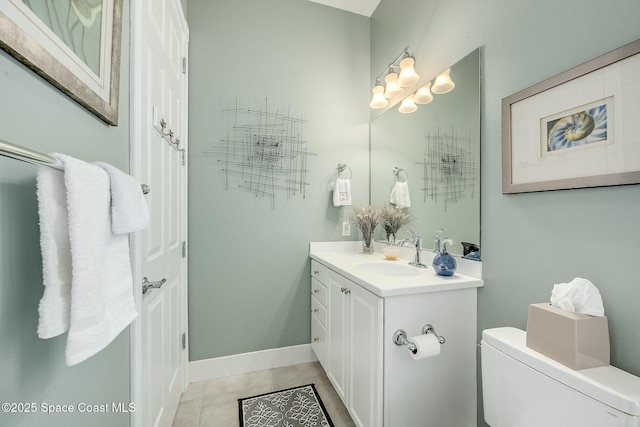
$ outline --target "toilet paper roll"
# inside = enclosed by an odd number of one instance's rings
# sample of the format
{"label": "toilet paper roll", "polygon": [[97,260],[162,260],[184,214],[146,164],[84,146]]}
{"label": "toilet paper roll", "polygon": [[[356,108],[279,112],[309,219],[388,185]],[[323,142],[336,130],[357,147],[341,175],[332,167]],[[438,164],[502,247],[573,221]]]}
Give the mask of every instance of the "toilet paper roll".
{"label": "toilet paper roll", "polygon": [[422,335],[416,336],[409,338],[409,341],[415,344],[417,350],[415,354],[411,351],[411,355],[414,360],[418,360],[439,355],[440,353],[440,344],[437,337],[433,334],[426,334]]}

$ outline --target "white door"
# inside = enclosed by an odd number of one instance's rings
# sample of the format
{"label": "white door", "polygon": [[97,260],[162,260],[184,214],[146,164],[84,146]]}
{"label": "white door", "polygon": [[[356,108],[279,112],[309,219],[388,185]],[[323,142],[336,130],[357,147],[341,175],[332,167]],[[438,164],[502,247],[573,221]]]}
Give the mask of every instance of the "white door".
{"label": "white door", "polygon": [[[187,271],[185,249],[187,212],[186,208],[187,170],[185,149],[187,141],[187,85],[186,62],[188,39],[188,31],[179,0],[143,0],[132,3],[134,38],[132,54],[133,78],[132,173],[143,183],[151,187],[147,199],[150,215],[150,227],[136,235],[134,243],[134,274],[138,281],[137,299],[140,315],[132,333],[132,398],[137,406],[132,419],[134,426],[170,426],[182,392],[187,385],[186,314]],[[148,280],[152,286],[142,293],[143,280]]]}

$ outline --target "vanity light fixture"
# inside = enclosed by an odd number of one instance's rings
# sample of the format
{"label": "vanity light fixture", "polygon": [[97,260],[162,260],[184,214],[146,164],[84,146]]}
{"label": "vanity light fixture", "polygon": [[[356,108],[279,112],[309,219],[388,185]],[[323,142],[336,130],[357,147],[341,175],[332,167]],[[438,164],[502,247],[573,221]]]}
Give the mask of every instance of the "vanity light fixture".
{"label": "vanity light fixture", "polygon": [[450,91],[455,87],[455,83],[451,80],[450,75],[450,68],[446,69],[446,70],[436,77],[432,87],[431,86],[431,91],[436,94],[442,94],[446,93]]}
{"label": "vanity light fixture", "polygon": [[373,97],[371,102],[370,107],[374,109],[378,109],[386,107],[389,104],[384,94],[385,88],[380,82],[377,78],[376,83],[373,89]]}
{"label": "vanity light fixture", "polygon": [[[403,92],[403,88],[411,86],[419,81],[419,76],[416,72],[414,66],[415,62],[415,58],[409,54],[407,46],[385,69],[385,70],[376,77],[376,83],[373,89],[373,97],[370,103],[370,107],[375,109],[380,108],[384,108],[388,103],[388,101],[383,102],[380,98],[380,91],[379,87],[383,88],[385,98],[392,98],[399,95]],[[385,87],[381,85],[380,80],[384,74]],[[398,76],[398,69],[400,74]]]}
{"label": "vanity light fixture", "polygon": [[404,58],[400,62],[400,72],[398,82],[402,87],[408,87],[418,82],[419,76],[415,70],[414,66],[415,62],[415,58],[411,56],[405,50],[404,54]]}
{"label": "vanity light fixture", "polygon": [[428,83],[421,87],[415,92],[413,99],[416,104],[428,104],[433,100],[433,96],[430,90],[431,82],[426,82]]}
{"label": "vanity light fixture", "polygon": [[414,95],[410,95],[403,99],[399,108],[399,112],[402,113],[411,113],[416,111],[417,110],[417,106],[414,101]]}
{"label": "vanity light fixture", "polygon": [[390,70],[388,74],[386,75],[385,80],[386,85],[385,96],[387,98],[392,98],[400,94],[403,90],[398,81],[398,75],[394,70]]}

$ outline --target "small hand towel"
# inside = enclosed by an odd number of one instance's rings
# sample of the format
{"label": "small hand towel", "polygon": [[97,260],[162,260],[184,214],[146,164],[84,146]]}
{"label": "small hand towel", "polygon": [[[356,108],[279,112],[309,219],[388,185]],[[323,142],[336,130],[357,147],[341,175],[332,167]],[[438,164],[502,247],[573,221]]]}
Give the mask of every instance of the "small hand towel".
{"label": "small hand towel", "polygon": [[111,224],[111,197],[109,176],[102,168],[65,155],[52,154],[65,164],[64,178],[67,195],[67,205],[72,268],[71,305],[70,324],[66,347],[66,364],[70,366],[80,363],[103,349],[137,317],[133,295],[133,282],[130,264],[128,238],[127,234],[113,234]]}
{"label": "small hand towel", "polygon": [[39,321],[37,331],[39,337],[44,339],[55,337],[69,330],[69,321],[71,297],[72,266],[67,218],[66,193],[63,172],[46,166],[39,166],[37,174],[37,192],[40,233],[40,242],[42,258],[44,292],[39,304]]}
{"label": "small hand towel", "polygon": [[105,170],[109,175],[111,191],[111,203],[112,231],[116,234],[125,234],[144,229],[149,225],[149,214],[146,201],[142,192],[140,184],[131,176],[117,168],[109,164],[101,162],[94,163]]}
{"label": "small hand towel", "polygon": [[333,202],[334,206],[350,206],[352,203],[351,191],[350,186],[350,179],[336,178],[335,187],[333,193]]}
{"label": "small hand towel", "polygon": [[407,208],[411,206],[411,203],[409,191],[408,182],[395,182],[391,192],[390,199],[390,203],[394,204],[399,209]]}

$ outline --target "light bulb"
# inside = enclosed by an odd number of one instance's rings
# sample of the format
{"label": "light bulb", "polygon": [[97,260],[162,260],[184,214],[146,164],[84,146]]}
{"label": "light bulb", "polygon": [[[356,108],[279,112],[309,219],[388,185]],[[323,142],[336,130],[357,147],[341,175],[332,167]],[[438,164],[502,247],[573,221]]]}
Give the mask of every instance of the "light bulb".
{"label": "light bulb", "polygon": [[394,97],[402,93],[403,89],[399,86],[398,81],[398,74],[394,72],[389,72],[385,78],[386,86],[385,97],[390,98]]}
{"label": "light bulb", "polygon": [[399,112],[404,113],[411,113],[417,110],[417,106],[414,101],[413,99],[413,95],[410,95],[402,100],[401,104],[399,108]]}
{"label": "light bulb", "polygon": [[400,74],[398,79],[398,83],[403,87],[407,87],[412,85],[419,81],[419,76],[416,72],[414,66],[415,60],[412,56],[408,56],[400,61]]}
{"label": "light bulb", "polygon": [[431,83],[432,82],[428,82],[427,84],[421,87],[415,92],[414,97],[414,102],[417,104],[427,104],[433,100],[433,96],[430,91]]}
{"label": "light bulb", "polygon": [[455,87],[455,83],[451,80],[450,75],[450,68],[439,75],[436,78],[431,89],[432,92],[436,94],[442,94],[446,93],[450,91]]}
{"label": "light bulb", "polygon": [[374,109],[378,109],[386,107],[388,104],[388,102],[384,95],[384,86],[381,85],[379,81],[376,81],[376,86],[372,89],[373,97],[370,103],[370,107]]}

